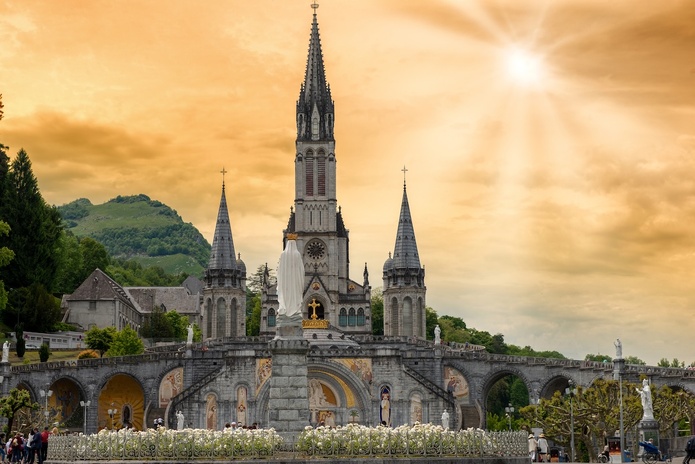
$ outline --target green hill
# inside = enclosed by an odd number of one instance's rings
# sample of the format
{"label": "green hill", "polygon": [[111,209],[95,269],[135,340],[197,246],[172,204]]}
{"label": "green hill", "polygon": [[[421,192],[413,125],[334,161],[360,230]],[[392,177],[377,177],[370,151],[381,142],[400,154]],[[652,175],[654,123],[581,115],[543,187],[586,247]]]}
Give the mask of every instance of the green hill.
{"label": "green hill", "polygon": [[88,236],[102,243],[113,258],[135,259],[144,267],[156,265],[162,267],[167,273],[178,274],[182,272],[201,277],[210,257],[211,247],[199,231],[190,223],[185,223],[175,210],[160,202],[142,194],[131,196],[119,196],[100,205],[94,205],[87,199],[83,198],[58,207],[67,228],[79,237]]}

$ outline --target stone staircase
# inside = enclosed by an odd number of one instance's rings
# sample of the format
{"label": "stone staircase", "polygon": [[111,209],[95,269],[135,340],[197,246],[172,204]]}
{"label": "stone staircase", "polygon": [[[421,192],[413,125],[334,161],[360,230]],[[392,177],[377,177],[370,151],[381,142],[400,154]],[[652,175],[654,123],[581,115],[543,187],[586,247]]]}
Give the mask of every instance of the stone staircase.
{"label": "stone staircase", "polygon": [[[432,393],[438,396],[444,400],[450,412],[456,411],[457,407],[457,403],[455,397],[450,393],[433,382],[408,365],[403,364],[404,372],[422,385]],[[459,424],[452,424],[453,429],[459,429]],[[456,420],[456,414],[451,414],[450,416]]]}

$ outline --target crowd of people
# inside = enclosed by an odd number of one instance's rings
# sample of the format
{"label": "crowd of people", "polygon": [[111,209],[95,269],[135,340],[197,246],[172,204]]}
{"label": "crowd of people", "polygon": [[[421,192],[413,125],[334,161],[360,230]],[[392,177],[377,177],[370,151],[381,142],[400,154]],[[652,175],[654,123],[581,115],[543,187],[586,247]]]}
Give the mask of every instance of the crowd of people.
{"label": "crowd of people", "polygon": [[47,460],[48,442],[51,433],[47,426],[40,432],[38,427],[34,427],[29,433],[26,438],[23,433],[10,434],[8,439],[4,433],[0,433],[0,442],[4,445],[0,447],[0,456],[2,459],[2,463],[9,463],[32,464],[36,462],[42,464]]}

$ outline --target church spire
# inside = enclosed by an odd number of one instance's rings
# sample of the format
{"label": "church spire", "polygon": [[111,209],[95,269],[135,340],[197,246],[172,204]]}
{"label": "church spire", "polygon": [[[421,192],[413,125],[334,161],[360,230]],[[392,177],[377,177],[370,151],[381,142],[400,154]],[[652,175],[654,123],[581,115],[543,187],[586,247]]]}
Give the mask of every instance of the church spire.
{"label": "church spire", "polygon": [[403,168],[404,175],[403,194],[400,213],[393,258],[393,267],[396,269],[420,269],[420,263],[413,225],[408,201],[405,177],[406,167]]}
{"label": "church spire", "polygon": [[224,176],[228,172],[224,169],[220,172],[223,174],[222,191],[213,241],[212,246],[211,257],[208,265],[208,269],[223,270],[231,270],[236,268],[236,258],[226,198]]}
{"label": "church spire", "polygon": [[331,96],[331,91],[326,79],[318,25],[316,10],[319,5],[315,3],[311,5],[314,9],[309,48],[304,80],[301,86],[299,98],[297,102],[297,140],[333,140],[334,112],[334,103]]}

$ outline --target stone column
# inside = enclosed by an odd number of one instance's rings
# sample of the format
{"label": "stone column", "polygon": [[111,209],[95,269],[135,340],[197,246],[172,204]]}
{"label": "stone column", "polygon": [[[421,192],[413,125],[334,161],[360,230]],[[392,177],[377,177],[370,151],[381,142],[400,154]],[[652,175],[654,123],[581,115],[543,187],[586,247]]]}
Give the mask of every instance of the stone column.
{"label": "stone column", "polygon": [[[296,437],[306,426],[310,425],[309,415],[307,354],[309,350],[309,342],[302,337],[293,336],[285,338],[277,338],[269,342],[269,348],[272,354],[272,374],[269,380],[270,384],[268,408],[269,408],[269,426],[275,429],[288,442],[294,442]],[[297,329],[301,333],[301,326]]]}

